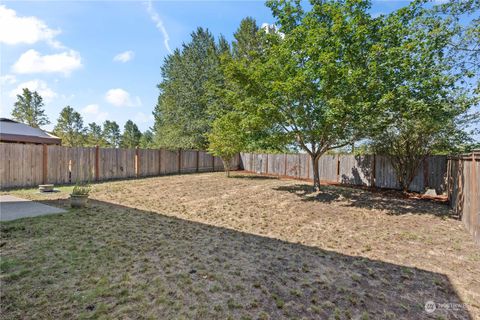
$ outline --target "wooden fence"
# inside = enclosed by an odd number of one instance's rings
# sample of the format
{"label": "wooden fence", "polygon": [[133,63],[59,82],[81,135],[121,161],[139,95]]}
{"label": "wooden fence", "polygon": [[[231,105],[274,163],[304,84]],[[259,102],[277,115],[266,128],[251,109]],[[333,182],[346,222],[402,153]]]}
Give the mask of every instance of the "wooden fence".
{"label": "wooden fence", "polygon": [[[78,181],[100,181],[116,179],[153,176],[180,173],[219,171],[223,170],[223,164],[221,159],[203,151],[190,150],[140,149],[69,147],[50,145],[18,144],[14,143],[0,143],[0,189],[19,187],[29,187],[47,183],[60,184],[74,183]],[[239,168],[239,158],[232,163],[233,168]]]}
{"label": "wooden fence", "polygon": [[476,151],[471,154],[448,158],[448,196],[449,202],[454,211],[459,215],[466,228],[472,235],[476,243],[480,244],[480,151]]}
{"label": "wooden fence", "polygon": [[[349,155],[324,155],[319,160],[320,179],[325,182],[379,187],[386,188],[399,189],[394,170],[388,158],[384,156],[372,155],[359,156]],[[241,153],[241,166],[247,171],[258,173],[302,179],[313,179],[313,169],[310,156],[302,153],[294,154],[263,154]],[[412,191],[422,192],[427,188],[434,188],[438,194],[444,194],[446,190],[447,156],[429,156],[421,165],[409,188]]]}

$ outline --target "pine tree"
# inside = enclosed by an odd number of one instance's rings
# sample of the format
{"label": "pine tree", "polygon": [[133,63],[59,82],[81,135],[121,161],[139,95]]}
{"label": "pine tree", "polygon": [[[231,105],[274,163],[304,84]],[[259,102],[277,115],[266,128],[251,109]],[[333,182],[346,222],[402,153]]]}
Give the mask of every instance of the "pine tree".
{"label": "pine tree", "polygon": [[29,125],[36,128],[50,123],[47,116],[45,114],[43,99],[36,91],[32,92],[27,88],[24,88],[22,94],[17,96],[17,100],[14,105],[14,108],[12,112],[12,116],[15,120]]}
{"label": "pine tree", "polygon": [[142,134],[135,123],[132,122],[134,121],[128,120],[125,124],[123,134],[121,140],[121,146],[124,148],[131,148],[139,146],[141,137],[142,137]]}
{"label": "pine tree", "polygon": [[103,132],[102,134],[107,146],[115,148],[120,146],[121,136],[119,125],[114,121],[112,121],[106,120],[103,125]]}
{"label": "pine tree", "polygon": [[146,131],[142,133],[140,140],[139,146],[142,148],[153,148],[154,146],[154,142],[153,144],[154,138],[152,131],[148,130],[146,130]]}
{"label": "pine tree", "polygon": [[88,124],[86,139],[86,145],[91,147],[95,146],[99,146],[101,147],[106,146],[106,142],[103,136],[102,127],[94,122]]}
{"label": "pine tree", "polygon": [[83,127],[83,121],[81,115],[77,112],[70,106],[66,106],[61,112],[56,124],[54,128],[54,134],[62,139],[62,145],[74,147],[83,146],[85,139],[85,131]]}
{"label": "pine tree", "polygon": [[[177,50],[166,58],[165,62],[161,69],[163,81],[158,85],[160,92],[157,105],[154,112],[155,120],[154,130],[156,138],[156,142],[159,146],[173,148],[195,148],[202,149],[206,147],[206,134],[210,129],[212,119],[208,112],[210,101],[207,93],[210,80],[219,78],[220,67],[219,50],[211,33],[207,29],[199,28],[192,34],[191,42],[184,44],[182,50]],[[226,43],[221,43],[224,50]]]}

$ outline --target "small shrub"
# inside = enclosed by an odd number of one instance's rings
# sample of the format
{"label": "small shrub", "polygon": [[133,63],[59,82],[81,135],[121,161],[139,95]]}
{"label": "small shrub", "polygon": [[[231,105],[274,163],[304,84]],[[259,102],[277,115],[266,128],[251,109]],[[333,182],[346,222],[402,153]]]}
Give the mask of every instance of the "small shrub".
{"label": "small shrub", "polygon": [[88,196],[91,190],[91,185],[87,183],[83,184],[77,182],[72,191],[72,195],[79,196]]}

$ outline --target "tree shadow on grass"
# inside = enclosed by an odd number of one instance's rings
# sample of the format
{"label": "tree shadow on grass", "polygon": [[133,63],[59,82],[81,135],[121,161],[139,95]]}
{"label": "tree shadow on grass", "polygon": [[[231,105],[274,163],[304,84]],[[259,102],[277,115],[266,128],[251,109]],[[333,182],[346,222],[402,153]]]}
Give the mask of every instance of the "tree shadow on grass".
{"label": "tree shadow on grass", "polygon": [[[426,302],[462,304],[461,300],[445,275],[424,270],[340,253],[266,237],[99,201],[93,201],[90,208],[71,211],[67,213],[1,223],[2,261],[1,275],[3,316],[7,318],[27,318],[42,314],[60,318],[71,317],[99,317],[107,315],[114,318],[163,318],[182,317],[195,319],[258,318],[282,319],[291,318],[325,319],[331,317],[338,319],[384,319],[388,318],[423,319],[442,317],[450,319],[472,319],[467,310],[439,309],[429,314],[423,309]],[[61,200],[49,204],[66,207],[69,201]]]}
{"label": "tree shadow on grass", "polygon": [[346,207],[354,207],[370,209],[383,210],[390,215],[415,214],[431,214],[444,217],[449,217],[451,213],[446,203],[441,203],[429,200],[415,199],[411,199],[401,196],[399,192],[395,191],[383,191],[377,192],[356,188],[333,186],[322,186],[320,192],[315,192],[311,185],[303,184],[278,186],[274,190],[291,193],[297,195],[303,201],[315,201],[325,203],[337,202]]}
{"label": "tree shadow on grass", "polygon": [[238,179],[255,180],[278,180],[278,177],[274,176],[259,175],[247,174],[236,174],[232,172],[230,178]]}

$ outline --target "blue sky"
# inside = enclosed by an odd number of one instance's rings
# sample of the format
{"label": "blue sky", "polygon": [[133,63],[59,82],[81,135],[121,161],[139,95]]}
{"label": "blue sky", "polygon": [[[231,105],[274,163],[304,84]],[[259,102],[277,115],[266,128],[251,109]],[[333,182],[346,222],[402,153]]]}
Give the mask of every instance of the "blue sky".
{"label": "blue sky", "polygon": [[[23,86],[37,91],[44,97],[46,112],[52,123],[44,128],[52,129],[62,108],[69,105],[81,113],[85,124],[94,121],[101,123],[105,120],[116,120],[122,128],[127,119],[135,121],[143,132],[154,124],[152,113],[158,96],[157,84],[161,81],[160,68],[169,51],[181,46],[183,42],[188,42],[192,31],[199,26],[206,27],[216,36],[223,34],[230,41],[242,18],[250,16],[256,19],[258,23],[274,23],[271,14],[262,1],[194,1],[157,1],[151,2],[123,1],[0,1],[0,116],[9,118],[15,99],[15,95]],[[408,3],[408,1],[374,1],[372,9],[373,14],[387,13]]]}

